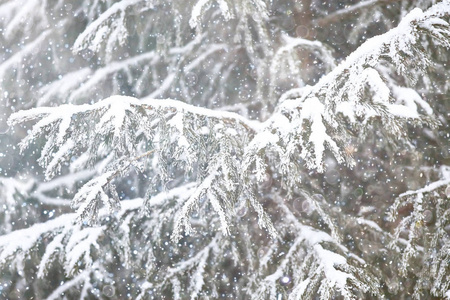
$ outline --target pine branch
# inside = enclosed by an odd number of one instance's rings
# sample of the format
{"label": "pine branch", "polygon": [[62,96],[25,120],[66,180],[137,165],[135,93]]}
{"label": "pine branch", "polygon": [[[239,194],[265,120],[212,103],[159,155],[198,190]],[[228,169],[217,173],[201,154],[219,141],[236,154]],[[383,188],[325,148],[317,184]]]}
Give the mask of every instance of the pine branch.
{"label": "pine branch", "polygon": [[[430,63],[419,41],[421,33],[434,37],[436,43],[446,48],[450,46],[449,37],[450,27],[444,19],[450,15],[448,1],[444,1],[423,12],[419,9],[414,10],[402,20],[398,27],[384,34],[368,40],[331,72],[325,76],[314,86],[287,93],[295,98],[281,97],[284,101],[278,107],[276,112],[265,124],[265,129],[260,132],[246,149],[246,167],[256,164],[256,173],[261,174],[266,166],[262,164],[257,164],[257,158],[271,151],[284,162],[283,158],[298,156],[305,161],[308,168],[324,172],[323,159],[326,149],[330,150],[338,162],[354,166],[352,155],[346,149],[353,137],[345,127],[348,121],[356,128],[378,119],[386,126],[386,134],[394,139],[400,134],[406,131],[407,121],[412,120],[436,127],[436,123],[427,118],[423,118],[417,111],[404,105],[392,103],[391,91],[376,68],[384,60],[389,60],[400,73],[405,73],[409,65],[408,60],[414,60],[423,69]],[[288,178],[289,166],[283,164],[281,168]],[[370,96],[366,97],[366,90]]]}
{"label": "pine branch", "polygon": [[[190,227],[186,219],[200,196],[206,193],[216,211],[220,215],[224,233],[228,232],[227,217],[232,201],[228,198],[235,193],[238,167],[229,156],[231,152],[239,152],[242,147],[238,141],[237,129],[251,136],[257,131],[257,123],[245,119],[234,113],[215,111],[196,107],[172,100],[139,100],[129,97],[115,96],[92,105],[66,105],[56,108],[38,108],[25,112],[16,113],[10,119],[11,125],[35,119],[40,119],[22,143],[22,150],[47,131],[47,141],[41,154],[40,162],[46,169],[47,178],[51,178],[60,170],[60,166],[71,157],[81,155],[80,151],[87,153],[94,159],[103,156],[104,150],[99,147],[102,142],[116,154],[116,158],[111,161],[100,175],[87,182],[78,192],[72,201],[72,207],[78,207],[79,220],[91,223],[95,221],[102,203],[112,211],[118,209],[120,201],[112,182],[117,176],[126,174],[131,166],[143,171],[137,161],[144,157],[156,155],[161,164],[159,174],[163,180],[167,175],[165,163],[160,158],[166,159],[166,155],[183,163],[188,171],[195,164],[200,166],[204,152],[207,147],[215,147],[204,159],[210,166],[210,173],[215,167],[220,177],[225,176],[223,181],[214,180],[214,186],[209,184],[200,190],[200,194],[187,202],[179,217],[188,232]],[[210,132],[210,137],[218,141],[218,148],[212,144],[202,142],[203,120],[198,124],[199,119],[206,120],[216,132]],[[154,137],[159,135],[159,149],[155,148],[142,152],[140,139],[143,134],[145,146],[153,142]],[[96,119],[98,120],[94,128],[78,126]],[[174,233],[175,239],[179,239],[181,226],[176,225]],[[205,185],[206,177],[199,186]],[[262,223],[267,224],[268,220]]]}
{"label": "pine branch", "polygon": [[[60,298],[65,292],[81,284],[79,283],[83,281],[84,281],[84,285],[86,286],[91,272],[89,269],[89,271],[85,271],[77,275],[77,276],[61,285],[52,292],[46,299],[48,300],[52,300]],[[85,298],[84,297],[80,297],[80,300]]]}
{"label": "pine branch", "polygon": [[[448,249],[450,242],[445,228],[450,224],[450,207],[447,201],[442,199],[441,195],[444,187],[448,187],[450,183],[450,174],[448,165],[441,168],[441,180],[430,183],[428,186],[414,191],[408,191],[399,195],[390,209],[389,216],[392,222],[398,218],[398,212],[401,206],[412,205],[412,209],[407,216],[401,216],[400,221],[396,227],[395,232],[394,239],[391,244],[399,243],[401,234],[407,232],[407,238],[406,243],[402,242],[403,250],[401,254],[399,266],[401,275],[406,278],[416,277],[417,279],[414,289],[414,297],[417,299],[423,297],[423,291],[430,291],[433,296],[442,297],[449,287],[448,282],[450,275],[448,268],[441,264],[449,261]],[[417,264],[417,260],[421,261],[420,266],[417,270],[411,270],[411,265]]]}
{"label": "pine branch", "polygon": [[[122,45],[126,42],[127,32],[124,24],[125,20],[125,11],[138,4],[142,3],[144,0],[125,0],[114,4],[104,12],[79,35],[74,43],[73,50],[76,53],[83,49],[88,48],[95,52],[99,52],[101,43],[106,39],[108,39],[108,44],[112,44],[116,42]],[[107,52],[113,50],[108,48]]]}
{"label": "pine branch", "polygon": [[362,1],[356,4],[334,12],[322,18],[317,19],[313,21],[313,24],[321,27],[328,26],[333,23],[336,23],[342,20],[353,16],[363,10],[367,10],[372,9],[376,6],[387,5],[401,1],[399,0],[368,0],[366,1]]}
{"label": "pine branch", "polygon": [[[334,293],[338,292],[346,299],[351,299],[355,297],[353,289],[355,287],[360,291],[380,296],[381,292],[378,281],[375,276],[367,272],[363,267],[366,263],[343,246],[334,238],[328,234],[306,225],[302,225],[280,197],[276,202],[282,214],[284,224],[288,223],[295,229],[290,232],[295,233],[295,239],[289,246],[288,250],[283,257],[272,274],[267,276],[261,282],[256,293],[261,299],[268,295],[272,298],[276,298],[279,293],[278,281],[283,279],[293,283],[291,298],[295,299],[299,298],[306,299],[312,299],[319,294],[322,299],[329,299]],[[334,245],[329,251],[324,245]],[[260,274],[266,274],[265,270],[260,270]],[[307,250],[302,252],[303,247]]]}
{"label": "pine branch", "polygon": [[26,45],[24,48],[17,52],[12,56],[7,59],[7,60],[0,63],[0,83],[3,83],[4,78],[6,73],[11,70],[11,68],[17,67],[21,65],[23,60],[27,57],[33,54],[36,48],[37,47],[42,45],[50,37],[53,32],[49,29],[42,32],[38,37],[34,39],[34,41]]}
{"label": "pine branch", "polygon": [[[32,29],[43,29],[49,26],[49,21],[45,10],[46,8],[46,3],[38,0],[27,1],[25,6],[25,1],[10,1],[0,5],[0,21],[7,24],[2,31],[3,35],[8,39],[12,39],[15,38],[19,31],[22,30],[28,32]],[[32,20],[32,22],[26,22],[26,20]]]}

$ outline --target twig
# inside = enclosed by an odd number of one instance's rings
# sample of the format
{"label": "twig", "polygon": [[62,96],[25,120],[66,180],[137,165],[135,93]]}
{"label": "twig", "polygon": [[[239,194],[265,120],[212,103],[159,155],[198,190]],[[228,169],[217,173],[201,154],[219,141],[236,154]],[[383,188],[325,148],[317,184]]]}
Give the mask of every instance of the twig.
{"label": "twig", "polygon": [[322,27],[330,24],[331,23],[335,23],[340,21],[343,19],[361,11],[362,10],[371,8],[378,5],[388,4],[398,2],[401,0],[367,0],[369,1],[364,1],[354,5],[334,12],[328,15],[323,18],[319,19],[313,21],[313,25]]}

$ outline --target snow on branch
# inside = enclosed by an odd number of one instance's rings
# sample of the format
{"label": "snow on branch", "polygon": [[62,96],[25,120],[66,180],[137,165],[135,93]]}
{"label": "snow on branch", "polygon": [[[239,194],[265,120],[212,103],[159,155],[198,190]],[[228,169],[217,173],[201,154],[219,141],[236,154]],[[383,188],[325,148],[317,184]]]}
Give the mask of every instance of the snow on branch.
{"label": "snow on branch", "polygon": [[[103,277],[106,273],[99,261],[100,257],[98,255],[102,242],[107,234],[105,225],[97,227],[87,227],[76,223],[76,214],[65,214],[52,220],[33,225],[28,228],[16,231],[6,235],[0,236],[0,266],[13,270],[23,271],[25,262],[32,257],[38,256],[37,277],[42,279],[48,276],[56,260],[60,266],[64,266],[65,281],[49,295],[47,299],[57,299],[61,294],[75,286],[83,286],[81,298],[83,300],[91,286],[91,276],[95,274],[96,279],[109,280]],[[116,244],[111,245],[121,257],[127,257],[120,250],[127,249],[125,244],[116,240]],[[129,205],[121,211],[121,215],[135,208],[137,201],[142,208],[143,199],[131,200],[134,205]],[[120,229],[111,236],[124,234]],[[45,244],[45,250],[42,254],[38,249]],[[104,217],[109,213],[104,210],[100,213]],[[125,258],[123,264],[127,263]]]}
{"label": "snow on branch", "polygon": [[[82,186],[73,199],[71,204],[78,209],[78,220],[90,223],[95,222],[100,209],[103,205],[111,211],[119,209],[121,203],[113,182],[128,173],[133,168],[139,172],[150,171],[152,175],[164,182],[169,181],[168,161],[175,160],[184,172],[188,173],[195,170],[199,179],[198,193],[185,203],[179,214],[173,235],[175,240],[180,239],[181,225],[189,232],[190,226],[187,220],[193,206],[198,202],[200,197],[206,196],[215,212],[219,215],[223,233],[228,233],[227,219],[236,199],[239,186],[239,161],[236,156],[243,151],[243,141],[240,135],[253,136],[260,126],[258,122],[250,121],[234,113],[222,111],[215,111],[193,106],[174,100],[140,100],[130,97],[114,96],[91,105],[64,105],[52,108],[37,108],[12,114],[8,124],[13,125],[37,119],[38,121],[21,143],[22,150],[45,134],[46,142],[42,150],[39,162],[45,169],[47,180],[60,173],[62,164],[78,162],[72,159],[87,154],[87,160],[94,162],[113,153],[114,157],[102,168],[101,173]],[[261,223],[269,226],[267,219]],[[151,165],[154,170],[147,169]],[[150,165],[144,163],[149,160]]]}
{"label": "snow on branch", "polygon": [[[76,222],[77,214],[65,214],[54,219],[42,223],[38,223],[24,229],[18,230],[8,234],[0,236],[0,264],[4,264],[13,259],[14,265],[18,265],[23,261],[23,257],[29,253],[38,243],[42,242],[42,238],[51,239],[42,257],[39,267],[38,276],[41,277],[45,275],[48,266],[54,255],[58,251],[63,251],[64,260],[67,260],[66,269],[67,275],[73,274],[76,263],[82,258],[86,267],[93,263],[90,251],[91,244],[98,248],[97,240],[104,234],[104,226],[92,227],[86,227]],[[166,205],[169,200],[179,198],[184,199],[182,195],[189,192],[189,186],[175,189],[167,193],[162,193],[158,196],[151,199],[149,208]],[[126,213],[132,211],[138,211],[142,209],[144,201],[143,199],[126,200],[117,215],[120,220]],[[103,209],[98,213],[102,217],[108,216],[111,213],[107,210]]]}
{"label": "snow on branch", "polygon": [[114,4],[99,16],[95,21],[88,25],[86,29],[78,36],[73,46],[73,52],[77,53],[87,48],[95,52],[99,52],[105,40],[107,40],[107,47],[106,52],[112,52],[115,44],[117,41],[121,46],[126,42],[128,34],[125,24],[126,15],[126,11],[137,5],[144,3],[147,5],[148,1],[140,0],[124,0]]}
{"label": "snow on branch", "polygon": [[428,185],[422,188],[417,190],[413,190],[405,192],[399,195],[394,203],[391,207],[390,212],[390,218],[393,222],[397,216],[398,210],[400,206],[405,205],[409,203],[413,203],[417,202],[416,197],[422,198],[424,194],[432,193],[442,187],[447,187],[450,183],[450,166],[442,166],[440,170],[441,175],[442,179],[428,184]]}
{"label": "snow on branch", "polygon": [[[64,293],[65,292],[73,288],[82,284],[83,286],[83,291],[85,291],[86,287],[90,285],[89,284],[88,282],[90,278],[89,277],[91,273],[91,270],[86,271],[82,272],[72,279],[65,282],[56,288],[46,299],[47,300],[52,300],[59,299]],[[80,295],[80,299],[84,299],[88,296],[83,293]]]}
{"label": "snow on branch", "polygon": [[[112,215],[104,208],[98,213],[103,221],[102,225],[91,227],[76,222],[77,214],[66,214],[55,219],[31,226],[0,237],[0,265],[21,269],[32,251],[37,251],[44,243],[45,249],[44,253],[38,253],[37,278],[46,278],[55,262],[63,266],[66,279],[49,297],[55,297],[74,286],[83,286],[83,290],[87,290],[91,285],[92,276],[106,279],[106,270],[102,269],[102,264],[114,257],[110,256],[99,256],[100,248],[112,248],[106,251],[117,252],[113,259],[120,259],[121,263],[126,267],[132,264],[132,257],[146,261],[143,257],[147,255],[152,256],[155,248],[150,246],[147,253],[138,253],[131,248],[139,247],[140,242],[153,245],[167,236],[163,230],[163,226],[171,226],[176,211],[180,210],[188,198],[196,191],[196,183],[189,183],[183,186],[160,193],[146,200],[139,198],[131,200],[122,201],[122,207],[116,214]],[[188,285],[188,293],[193,297],[201,291],[208,275],[205,268],[210,259],[223,256],[224,247],[219,247],[217,240],[221,233],[217,232],[208,245],[198,251],[196,255],[181,260],[168,270],[169,274],[154,284],[163,286],[176,283],[177,278],[184,279],[187,272],[193,276]],[[138,241],[134,235],[137,223],[142,223],[144,232],[142,234],[143,241]],[[145,267],[149,273],[154,269],[154,262],[150,259]],[[206,222],[214,222],[215,216],[207,218]],[[109,226],[114,226],[114,230],[107,230]],[[143,209],[148,214],[142,214]]]}
{"label": "snow on branch", "polygon": [[[68,99],[68,103],[76,103],[79,99],[83,99],[90,95],[95,88],[97,86],[105,81],[110,80],[113,76],[119,72],[123,72],[128,75],[130,74],[130,69],[135,68],[143,64],[149,65],[153,65],[157,62],[159,57],[154,51],[150,51],[130,58],[122,61],[117,61],[109,63],[105,67],[97,69],[90,77],[83,77],[83,83],[72,90]],[[69,84],[71,84],[72,81],[67,82],[67,80],[63,80]],[[132,80],[129,77],[128,80]]]}
{"label": "snow on branch", "polygon": [[[255,158],[263,152],[273,151],[282,161],[281,169],[286,173],[292,157],[299,156],[305,161],[308,168],[323,172],[323,157],[326,150],[330,150],[338,162],[353,166],[354,162],[351,152],[346,150],[354,134],[345,127],[348,124],[357,131],[367,127],[371,121],[380,120],[385,126],[386,134],[394,140],[400,135],[406,132],[407,121],[412,121],[417,125],[424,123],[434,127],[437,123],[428,117],[429,106],[421,104],[428,116],[422,116],[413,104],[397,102],[393,98],[393,92],[377,68],[381,62],[390,62],[400,74],[407,75],[409,65],[413,63],[423,70],[430,64],[420,40],[422,34],[433,36],[435,43],[450,49],[450,25],[443,19],[448,19],[450,12],[450,2],[446,0],[423,12],[419,9],[415,9],[406,16],[397,27],[382,35],[371,38],[358,48],[330,73],[322,77],[316,85],[289,91],[281,99],[283,100],[272,117],[265,124],[265,130],[261,131],[247,148],[245,167],[256,164],[256,173],[262,173],[265,165],[258,165]],[[276,142],[269,142],[264,138],[258,138],[258,135],[263,136],[271,135]]]}
{"label": "snow on branch", "polygon": [[35,184],[35,180],[28,180],[25,182],[18,180],[14,178],[10,178],[0,177],[0,206],[2,209],[0,212],[1,228],[0,233],[8,233],[13,230],[12,221],[15,216],[19,213],[22,213],[22,210],[28,209],[24,200],[29,194]]}
{"label": "snow on branch", "polygon": [[23,60],[27,57],[35,53],[36,47],[41,46],[50,36],[53,30],[50,29],[45,30],[31,42],[29,43],[20,50],[10,57],[5,61],[0,63],[0,83],[2,83],[5,77],[5,75],[10,69],[15,67],[19,67],[23,64]]}
{"label": "snow on branch", "polygon": [[2,35],[8,39],[12,39],[16,37],[18,32],[28,33],[34,30],[41,30],[49,26],[49,22],[47,18],[46,5],[47,5],[46,1],[34,0],[17,0],[13,1],[8,1],[4,4],[0,4],[0,21],[6,24],[2,31]]}
{"label": "snow on branch", "polygon": [[[287,76],[287,78],[291,78],[295,77],[302,78],[302,71],[298,65],[300,56],[296,54],[298,49],[311,53],[315,53],[325,65],[327,71],[332,70],[335,66],[335,60],[330,50],[324,44],[319,41],[312,41],[301,38],[296,38],[283,34],[282,38],[284,45],[277,50],[271,63],[271,70],[278,76],[272,76],[270,84],[271,92],[272,96],[277,85],[277,81],[279,81],[281,76]],[[304,82],[299,82],[299,86],[303,86]]]}
{"label": "snow on branch", "polygon": [[329,14],[322,18],[315,20],[314,23],[321,27],[328,26],[332,23],[342,20],[349,16],[353,16],[361,11],[369,11],[374,7],[378,5],[388,4],[391,2],[398,2],[401,0],[366,0],[345,8],[341,9]]}
{"label": "snow on branch", "polygon": [[37,106],[48,105],[52,100],[56,99],[60,99],[70,95],[72,91],[80,87],[88,76],[90,76],[92,72],[88,67],[76,71],[68,73],[63,76],[59,79],[43,87],[39,90],[40,96],[37,102]]}
{"label": "snow on branch", "polygon": [[[284,46],[280,47],[276,52],[272,66],[279,64],[281,60],[288,58],[292,58],[286,55],[293,51],[293,50],[297,48],[302,48],[306,49],[310,51],[318,51],[320,54],[320,56],[329,68],[334,67],[335,65],[335,61],[330,50],[324,44],[319,41],[313,41],[297,37],[293,37],[283,34],[282,38],[284,42]],[[295,61],[290,61],[289,64],[295,64]]]}
{"label": "snow on branch", "polygon": [[[43,147],[46,151],[42,156],[44,162],[46,156],[50,158],[49,152],[58,150],[64,143],[70,142],[67,152],[79,146],[80,141],[85,148],[91,148],[95,142],[84,135],[80,136],[73,132],[69,132],[69,128],[81,130],[73,125],[80,123],[80,117],[87,125],[90,117],[101,117],[93,133],[103,137],[111,134],[112,141],[115,145],[116,151],[126,151],[128,147],[125,138],[128,133],[124,126],[130,126],[128,119],[141,116],[143,123],[150,128],[145,128],[141,125],[141,129],[152,129],[156,125],[146,118],[153,117],[158,118],[158,110],[171,113],[168,118],[178,121],[171,126],[182,133],[183,127],[183,117],[191,117],[200,116],[219,121],[231,125],[237,125],[251,133],[257,132],[259,123],[245,119],[234,113],[223,111],[214,111],[190,105],[174,100],[152,100],[141,101],[132,97],[120,96],[113,96],[92,105],[64,105],[57,107],[43,107],[14,113],[9,120],[10,126],[36,119],[40,119],[26,138],[21,142],[21,149],[25,149],[30,143],[47,130],[51,133],[50,137],[55,138],[51,142],[56,145]],[[75,138],[74,143],[69,141]],[[42,165],[47,166],[48,162]]]}
{"label": "snow on branch", "polygon": [[[429,289],[429,282],[431,282],[431,294],[436,297],[445,297],[444,293],[449,289],[450,271],[448,267],[450,260],[449,250],[450,246],[447,230],[450,223],[450,205],[448,199],[448,193],[450,189],[450,166],[441,166],[441,180],[435,181],[420,189],[403,193],[398,196],[390,209],[388,217],[391,222],[400,219],[395,229],[394,238],[391,243],[391,247],[400,241],[403,248],[400,258],[399,265],[400,274],[405,277],[417,276],[417,282],[414,288],[414,297],[418,299],[423,298],[423,292]],[[419,269],[413,272],[410,267],[419,256],[428,263],[422,265]],[[408,212],[406,216],[399,214],[400,208],[407,208]],[[406,241],[401,239],[406,235]]]}
{"label": "snow on branch", "polygon": [[219,245],[217,242],[217,238],[215,238],[200,251],[196,255],[189,259],[181,262],[174,267],[173,268],[169,268],[167,276],[165,280],[169,281],[175,276],[183,275],[188,271],[194,269],[193,275],[190,281],[190,285],[188,291],[191,297],[191,299],[195,299],[199,294],[204,284],[205,277],[205,266],[206,268],[208,257],[216,255],[219,251]]}
{"label": "snow on branch", "polygon": [[[214,259],[223,258],[219,256],[223,254],[223,247],[220,247],[219,238],[217,235],[212,238],[210,242],[201,248],[196,254],[185,260],[180,261],[172,267],[168,268],[166,273],[160,281],[144,282],[141,286],[141,292],[136,299],[145,299],[148,292],[156,288],[160,289],[171,288],[174,299],[181,299],[180,294],[182,290],[184,295],[189,297],[189,299],[197,299],[202,293],[204,286],[208,284],[208,268],[208,262]],[[183,280],[188,276],[189,280]]]}
{"label": "snow on branch", "polygon": [[[72,74],[54,83],[48,88],[44,87],[43,90],[49,90],[40,101],[44,101],[53,94],[61,95],[60,99],[64,99],[65,95],[55,88],[61,88],[68,91],[70,95],[66,101],[69,103],[78,103],[95,96],[95,92],[98,91],[98,86],[115,80],[119,77],[126,81],[129,86],[133,86],[134,94],[139,97],[144,95],[145,99],[151,99],[160,97],[166,94],[179,84],[183,90],[191,87],[184,76],[190,72],[196,72],[196,68],[201,68],[201,64],[211,56],[224,51],[228,50],[226,45],[222,44],[210,44],[204,45],[205,35],[199,35],[190,41],[185,45],[178,47],[172,47],[163,53],[157,50],[149,51],[123,60],[111,62],[96,70],[91,75],[87,69],[86,74],[81,71],[74,73],[72,79]],[[158,74],[160,70],[166,68],[170,70],[164,80],[160,79]],[[77,80],[81,81],[77,85]],[[115,89],[114,84],[111,88]]]}
{"label": "snow on branch", "polygon": [[[204,13],[210,6],[212,1],[210,0],[199,0],[194,6],[192,10],[191,17],[189,21],[189,25],[193,28],[197,28],[199,27],[201,22],[201,18]],[[233,14],[230,9],[226,0],[217,0],[218,3],[222,14],[226,20],[233,18]]]}
{"label": "snow on branch", "polygon": [[[254,134],[260,126],[258,122],[248,120],[235,113],[224,111],[215,111],[190,105],[179,101],[167,99],[161,100],[150,99],[143,101],[132,97],[122,96],[113,96],[91,105],[73,105],[69,104],[56,107],[43,107],[26,110],[15,113],[9,118],[9,125],[13,126],[17,124],[33,120],[41,119],[33,128],[30,134],[21,143],[22,150],[49,127],[55,127],[52,131],[56,138],[56,145],[60,146],[64,141],[68,139],[68,130],[80,117],[84,117],[86,121],[100,113],[101,115],[100,123],[96,125],[95,130],[104,135],[109,134],[109,128],[113,130],[114,142],[120,144],[116,147],[125,148],[121,139],[120,134],[124,134],[123,127],[126,122],[125,116],[129,114],[136,114],[141,113],[142,117],[149,116],[159,110],[167,111],[173,114],[172,117],[179,116],[200,116],[223,122],[223,124],[237,125]],[[183,129],[183,124],[178,122],[173,125],[179,131]],[[84,145],[89,145],[93,141],[83,139]],[[180,122],[184,120],[175,118]],[[142,121],[147,121],[143,117]],[[72,134],[72,138],[77,135]]]}
{"label": "snow on branch", "polygon": [[13,257],[15,262],[14,265],[20,269],[23,267],[23,261],[24,255],[27,255],[33,248],[38,240],[44,235],[52,234],[67,225],[73,222],[75,218],[75,214],[66,214],[55,219],[42,223],[36,224],[29,228],[18,230],[6,235],[0,236],[0,264],[3,265]]}
{"label": "snow on branch", "polygon": [[[292,292],[288,299],[310,299],[318,295],[323,299],[329,299],[336,291],[346,299],[354,299],[354,289],[376,295],[380,295],[378,280],[372,275],[363,270],[364,261],[350,252],[347,248],[343,246],[334,238],[325,232],[300,223],[281,198],[276,204],[282,213],[284,222],[289,223],[296,235],[295,240],[289,245],[289,249],[284,255],[274,272],[263,279],[256,293],[262,297],[269,295],[275,299],[279,293],[278,289],[278,282],[284,277],[293,282]],[[260,274],[266,274],[265,270],[260,270]],[[302,252],[302,248],[306,248],[306,252]]]}

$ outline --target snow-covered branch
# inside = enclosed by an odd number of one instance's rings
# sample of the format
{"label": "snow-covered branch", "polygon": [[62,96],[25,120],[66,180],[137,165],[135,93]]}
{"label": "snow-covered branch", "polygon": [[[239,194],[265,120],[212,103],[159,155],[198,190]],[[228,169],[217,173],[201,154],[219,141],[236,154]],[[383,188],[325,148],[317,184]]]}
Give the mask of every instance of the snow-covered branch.
{"label": "snow-covered branch", "polygon": [[[47,141],[41,153],[40,163],[45,169],[48,180],[60,172],[61,166],[72,158],[87,153],[93,161],[104,156],[105,148],[115,153],[116,158],[103,167],[103,172],[86,183],[78,192],[72,201],[72,206],[78,207],[79,219],[89,222],[94,221],[102,204],[113,210],[120,206],[120,200],[112,181],[118,176],[128,173],[131,166],[141,173],[147,168],[139,161],[151,156],[158,172],[153,173],[164,181],[169,179],[164,161],[175,159],[185,166],[183,171],[188,172],[196,167],[200,179],[206,171],[213,172],[201,180],[198,194],[186,203],[179,220],[187,218],[193,206],[205,192],[215,210],[221,217],[222,229],[227,232],[227,213],[233,205],[230,196],[236,193],[238,186],[239,166],[232,157],[243,150],[238,132],[251,137],[258,129],[259,123],[245,119],[231,112],[217,111],[196,107],[173,100],[139,100],[131,97],[115,96],[91,105],[66,105],[55,108],[38,108],[13,114],[9,121],[11,125],[35,119],[40,119],[22,143],[22,149],[47,132]],[[213,186],[207,181],[217,175],[222,179]],[[179,237],[181,227],[177,225],[173,236]],[[202,164],[209,165],[208,170],[202,170]],[[184,225],[189,232],[189,224],[183,220]],[[90,125],[94,119],[96,124]]]}
{"label": "snow-covered branch", "polygon": [[[415,287],[414,292],[414,297],[418,298],[423,297],[423,292],[431,286],[433,296],[444,297],[445,292],[449,289],[450,270],[442,264],[448,263],[450,258],[448,250],[450,243],[447,232],[450,221],[450,206],[447,200],[442,198],[448,197],[448,193],[450,182],[450,166],[441,166],[441,180],[435,181],[420,189],[403,193],[398,197],[390,208],[389,215],[390,221],[394,222],[399,219],[398,225],[396,226],[394,239],[391,244],[398,242],[406,234],[406,242],[400,258],[399,266],[401,274],[406,277],[410,277],[412,272],[418,279],[418,283]],[[416,260],[419,255],[423,257],[428,263],[414,271],[410,269],[410,265]],[[399,216],[399,209],[409,207],[407,216]]]}
{"label": "snow-covered branch", "polygon": [[42,32],[34,41],[28,44],[22,49],[14,54],[14,55],[10,57],[5,61],[0,63],[0,83],[3,83],[4,78],[6,73],[15,67],[20,67],[22,64],[24,59],[34,53],[35,49],[40,46],[48,39],[52,32],[52,30],[48,29]]}
{"label": "snow-covered branch", "polygon": [[0,24],[4,23],[6,27],[2,28],[2,35],[8,39],[12,39],[16,37],[20,31],[27,32],[34,30],[45,30],[49,25],[48,15],[46,13],[46,2],[38,0],[19,0],[17,1],[8,1],[0,5]]}
{"label": "snow-covered branch", "polygon": [[401,0],[366,0],[345,8],[341,9],[330,14],[322,18],[315,20],[314,23],[318,26],[328,26],[332,23],[334,23],[344,19],[350,16],[354,16],[356,14],[361,11],[369,11],[375,6],[391,4]]}
{"label": "snow-covered branch", "polygon": [[[305,160],[307,167],[323,172],[323,158],[326,150],[330,150],[338,162],[353,166],[354,162],[351,152],[347,150],[354,134],[346,128],[348,123],[357,130],[363,125],[368,126],[371,121],[380,120],[386,128],[386,134],[395,138],[404,133],[408,120],[418,123],[422,122],[434,127],[436,123],[427,118],[422,117],[416,107],[393,102],[393,93],[377,69],[380,62],[386,60],[392,63],[400,74],[405,74],[409,64],[413,61],[423,69],[430,63],[419,41],[422,33],[433,37],[437,44],[449,48],[449,25],[444,19],[448,18],[450,10],[448,1],[444,1],[423,12],[419,9],[415,9],[403,19],[399,26],[384,34],[368,40],[356,50],[343,62],[330,73],[322,77],[316,85],[288,92],[274,114],[266,123],[266,129],[260,132],[248,147],[246,155],[247,166],[251,165],[261,151],[273,151],[282,161],[281,167],[286,173],[289,167],[290,158],[297,156]],[[263,172],[264,165],[256,164],[258,174]],[[273,138],[267,139],[269,135]]]}
{"label": "snow-covered branch", "polygon": [[[346,299],[354,299],[353,288],[375,295],[380,295],[379,285],[375,275],[363,272],[364,261],[350,252],[347,248],[339,244],[337,240],[325,232],[300,223],[282,199],[278,199],[277,205],[282,213],[284,222],[288,222],[292,227],[291,232],[295,232],[295,239],[291,242],[287,251],[283,256],[276,270],[261,282],[256,293],[262,298],[268,295],[275,300],[279,292],[278,282],[288,284],[293,283],[292,292],[288,299],[310,299],[319,294],[322,299],[327,299],[337,292]],[[265,274],[265,270],[261,268],[260,273]]]}
{"label": "snow-covered branch", "polygon": [[93,22],[79,35],[74,44],[73,49],[74,52],[78,52],[86,48],[87,48],[97,53],[106,39],[108,47],[104,50],[107,52],[113,52],[113,48],[116,43],[123,45],[126,41],[128,33],[125,26],[126,10],[131,8],[144,2],[146,6],[148,1],[138,0],[124,0],[126,1],[121,1],[114,4],[102,14]]}
{"label": "snow-covered branch", "polygon": [[0,206],[2,209],[0,212],[1,227],[0,233],[10,233],[13,228],[12,223],[13,218],[18,214],[27,209],[27,203],[22,202],[28,195],[32,189],[35,183],[33,180],[21,181],[14,178],[8,178],[0,177],[0,192],[2,196],[0,198]]}

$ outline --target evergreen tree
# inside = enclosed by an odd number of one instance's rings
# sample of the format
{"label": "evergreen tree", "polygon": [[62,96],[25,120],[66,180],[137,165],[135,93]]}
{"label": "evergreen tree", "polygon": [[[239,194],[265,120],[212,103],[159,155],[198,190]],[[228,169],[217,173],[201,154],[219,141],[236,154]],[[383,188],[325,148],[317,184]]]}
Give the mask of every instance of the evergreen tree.
{"label": "evergreen tree", "polygon": [[450,298],[450,158],[449,96],[450,1],[322,1],[210,0],[191,1],[103,0],[0,0],[0,96],[2,101],[0,159],[0,299],[377,299],[425,299]]}

